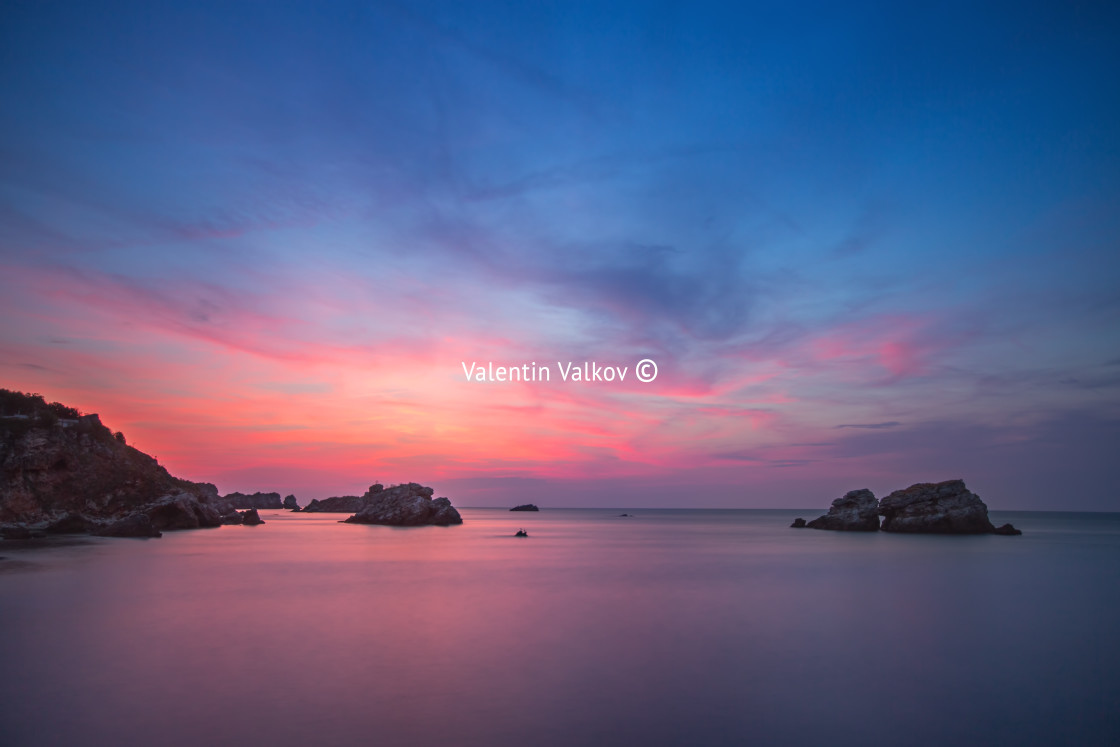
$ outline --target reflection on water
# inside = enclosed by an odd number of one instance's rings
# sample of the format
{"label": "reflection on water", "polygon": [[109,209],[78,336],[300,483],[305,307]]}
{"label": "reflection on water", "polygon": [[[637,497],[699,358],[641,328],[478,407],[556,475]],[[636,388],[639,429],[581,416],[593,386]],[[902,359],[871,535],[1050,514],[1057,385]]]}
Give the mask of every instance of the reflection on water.
{"label": "reflection on water", "polygon": [[1024,529],[1024,537],[939,537],[845,534],[789,529],[790,511],[636,511],[632,519],[611,511],[554,510],[533,514],[466,508],[462,527],[401,529],[337,524],[338,516],[261,512],[267,525],[169,533],[159,540],[108,540],[30,552],[0,551],[24,565],[0,576],[0,742],[7,744],[506,744],[1120,744],[1120,523],[1115,515],[993,514]]}

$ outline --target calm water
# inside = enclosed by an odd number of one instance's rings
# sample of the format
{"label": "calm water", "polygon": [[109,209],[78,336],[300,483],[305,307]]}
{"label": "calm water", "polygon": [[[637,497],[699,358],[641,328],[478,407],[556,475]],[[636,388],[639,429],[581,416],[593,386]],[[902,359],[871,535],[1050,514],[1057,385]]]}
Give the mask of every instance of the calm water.
{"label": "calm water", "polygon": [[[787,528],[793,517],[814,511],[634,511],[636,518],[619,518],[619,511],[557,510],[531,514],[467,508],[461,527],[404,529],[338,524],[338,516],[261,512],[268,524],[165,534],[161,540],[94,540],[84,545],[23,552],[0,545],[0,744],[87,744],[454,745],[695,744],[1120,744],[1120,515],[992,514],[1025,529],[1024,537],[930,537],[840,534]],[[510,536],[524,526],[528,540]]]}

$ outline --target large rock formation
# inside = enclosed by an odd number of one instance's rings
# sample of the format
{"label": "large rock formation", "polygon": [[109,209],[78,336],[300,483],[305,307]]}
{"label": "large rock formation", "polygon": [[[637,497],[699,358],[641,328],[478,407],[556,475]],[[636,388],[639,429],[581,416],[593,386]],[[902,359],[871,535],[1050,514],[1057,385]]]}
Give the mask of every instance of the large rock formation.
{"label": "large rock formation", "polygon": [[529,503],[531,504],[524,504],[516,506],[510,509],[510,511],[527,512],[535,512],[540,510],[536,505]]}
{"label": "large rock formation", "polygon": [[[444,526],[462,523],[462,518],[446,497],[432,499],[433,489],[414,482],[374,492],[373,488],[362,497],[363,506],[356,514],[345,520],[349,523],[376,524],[399,526],[439,525]],[[374,488],[382,487],[376,484]]]}
{"label": "large rock formation", "polygon": [[295,496],[290,494],[283,499],[282,507],[285,509],[289,509],[295,511],[299,511],[300,509],[297,500]]}
{"label": "large rock formation", "polygon": [[[987,507],[979,497],[967,489],[963,481],[958,479],[937,483],[921,483],[894,492],[882,499],[879,505],[879,512],[883,517],[882,530],[888,532],[909,533],[979,534],[996,532],[988,517]],[[1006,535],[1019,532],[1007,524],[998,532]]]}
{"label": "large rock formation", "polygon": [[[63,532],[79,531],[150,536],[164,528],[189,528],[217,525],[219,497],[214,486],[175,478],[153,458],[126,444],[122,434],[113,434],[96,415],[82,415],[58,403],[46,404],[42,397],[0,389],[0,525]],[[119,523],[137,514],[144,514],[153,528],[144,528],[144,519],[132,519],[130,524]]]}
{"label": "large rock formation", "polygon": [[275,492],[266,493],[256,492],[250,495],[238,492],[234,492],[221,497],[224,501],[228,502],[232,507],[239,510],[252,509],[280,509],[284,508],[280,494]]}
{"label": "large rock formation", "polygon": [[828,513],[805,524],[808,528],[845,531],[879,531],[879,507],[874,495],[869,489],[853,490],[833,501]]}

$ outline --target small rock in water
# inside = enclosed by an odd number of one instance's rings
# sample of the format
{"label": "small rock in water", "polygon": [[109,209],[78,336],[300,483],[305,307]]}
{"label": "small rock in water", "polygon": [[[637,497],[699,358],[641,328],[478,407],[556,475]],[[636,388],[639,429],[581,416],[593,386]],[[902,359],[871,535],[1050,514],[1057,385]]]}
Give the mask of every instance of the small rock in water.
{"label": "small rock in water", "polygon": [[806,520],[802,518],[796,518],[792,524],[791,523],[791,528],[806,528]]}
{"label": "small rock in water", "polygon": [[259,525],[265,523],[260,517],[257,509],[253,508],[245,511],[241,512],[242,522],[243,525],[250,526]]}
{"label": "small rock in water", "polygon": [[513,536],[518,537],[528,537],[528,535],[526,531],[522,529],[519,529],[517,533]]}

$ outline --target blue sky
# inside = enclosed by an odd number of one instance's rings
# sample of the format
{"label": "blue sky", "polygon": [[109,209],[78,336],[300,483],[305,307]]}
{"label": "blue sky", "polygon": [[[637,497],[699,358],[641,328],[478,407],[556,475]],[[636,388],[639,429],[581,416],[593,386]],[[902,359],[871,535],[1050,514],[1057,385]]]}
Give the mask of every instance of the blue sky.
{"label": "blue sky", "polygon": [[[993,505],[1029,508],[1115,508],[1120,407],[1120,214],[1118,10],[1106,4],[771,5],[670,3],[72,4],[9,4],[0,27],[0,255],[4,311],[0,371],[8,384],[99,411],[178,474],[232,489],[300,489],[313,498],[393,477],[442,485],[479,505],[530,488],[559,502],[650,501],[663,505],[817,505],[858,486],[888,491],[917,481],[963,477]],[[479,392],[450,381],[463,359],[630,359],[656,357],[664,373],[656,386],[623,391],[505,388]]]}

